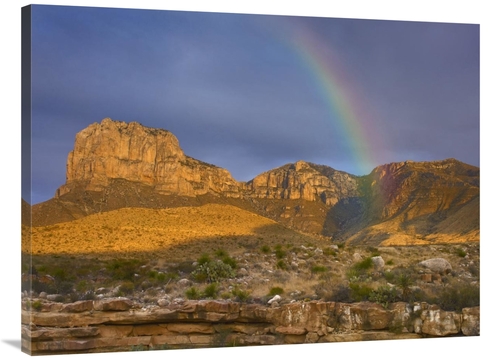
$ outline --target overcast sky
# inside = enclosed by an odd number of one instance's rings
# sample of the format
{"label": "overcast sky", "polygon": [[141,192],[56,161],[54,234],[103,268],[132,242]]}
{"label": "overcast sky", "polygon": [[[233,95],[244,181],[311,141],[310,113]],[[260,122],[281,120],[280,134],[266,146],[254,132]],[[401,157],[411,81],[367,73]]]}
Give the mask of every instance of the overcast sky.
{"label": "overcast sky", "polygon": [[175,134],[187,155],[228,169],[236,180],[248,181],[260,173],[302,159],[358,175],[368,174],[376,165],[405,160],[424,161],[454,158],[479,167],[479,25],[465,24],[297,17],[48,6],[35,5],[32,14],[32,203],[48,200],[64,182],[66,158],[74,143],[75,133],[106,117],[166,129]]}

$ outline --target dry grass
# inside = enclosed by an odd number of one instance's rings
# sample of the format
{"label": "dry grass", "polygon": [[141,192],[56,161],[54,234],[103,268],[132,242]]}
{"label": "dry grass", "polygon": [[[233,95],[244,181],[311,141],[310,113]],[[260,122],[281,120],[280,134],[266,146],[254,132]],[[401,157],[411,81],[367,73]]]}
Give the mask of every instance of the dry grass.
{"label": "dry grass", "polygon": [[[146,252],[160,253],[171,259],[197,256],[203,252],[218,248],[233,252],[265,244],[272,246],[276,244],[296,244],[324,242],[324,239],[299,233],[266,218],[230,205],[211,204],[198,207],[185,207],[159,210],[151,209],[128,208],[92,215],[75,221],[53,225],[32,228],[31,250],[33,254],[115,254]],[[22,251],[28,251],[27,241]]]}

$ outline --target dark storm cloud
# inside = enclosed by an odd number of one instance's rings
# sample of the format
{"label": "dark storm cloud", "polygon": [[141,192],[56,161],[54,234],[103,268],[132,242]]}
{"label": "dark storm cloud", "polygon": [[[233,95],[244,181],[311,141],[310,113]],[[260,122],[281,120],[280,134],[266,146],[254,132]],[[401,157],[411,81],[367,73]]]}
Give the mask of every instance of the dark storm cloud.
{"label": "dark storm cloud", "polygon": [[475,165],[479,165],[479,26],[473,25],[418,23],[224,14],[33,6],[33,202],[39,202],[52,197],[56,188],[64,182],[66,155],[72,149],[75,133],[105,117],[126,121],[137,121],[147,126],[167,129],[177,136],[184,151],[192,157],[227,168],[239,180],[249,180],[261,172],[301,159],[327,165],[349,172],[358,171],[348,146],[352,140],[339,131],[338,123],[343,120],[329,108],[315,78],[286,38],[303,29],[311,32],[325,50],[334,52],[341,60],[360,101],[354,104],[369,110],[371,126],[381,140],[377,149],[371,149],[381,163],[405,160],[436,160],[452,157]]}

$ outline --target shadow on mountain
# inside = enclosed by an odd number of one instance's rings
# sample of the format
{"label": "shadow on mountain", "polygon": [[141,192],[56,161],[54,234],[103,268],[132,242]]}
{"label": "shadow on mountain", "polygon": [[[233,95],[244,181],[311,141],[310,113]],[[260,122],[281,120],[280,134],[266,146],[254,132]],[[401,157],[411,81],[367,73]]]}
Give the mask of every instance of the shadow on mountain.
{"label": "shadow on mountain", "polygon": [[322,231],[322,235],[327,236],[332,236],[334,241],[341,241],[345,239],[346,235],[355,231],[357,231],[367,223],[366,212],[366,202],[361,197],[351,197],[342,199],[329,209],[326,215]]}

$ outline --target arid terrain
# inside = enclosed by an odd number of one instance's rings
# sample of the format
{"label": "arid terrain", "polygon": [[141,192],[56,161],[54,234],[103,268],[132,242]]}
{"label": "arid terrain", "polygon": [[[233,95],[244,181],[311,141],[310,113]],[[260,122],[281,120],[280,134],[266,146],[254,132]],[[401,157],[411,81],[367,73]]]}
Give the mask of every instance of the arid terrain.
{"label": "arid terrain", "polygon": [[23,307],[27,312],[53,308],[53,303],[67,303],[125,297],[144,309],[156,309],[190,300],[211,300],[264,305],[315,301],[348,303],[369,302],[388,308],[399,302],[434,304],[445,311],[456,311],[479,306],[480,261],[479,242],[479,169],[453,159],[420,163],[410,161],[379,166],[366,176],[355,176],[320,165],[300,161],[268,171],[247,182],[236,182],[226,170],[185,156],[174,135],[166,131],[105,119],[76,134],[75,148],[68,156],[66,183],[57,190],[55,197],[43,203],[31,206],[23,201],[22,250]]}

